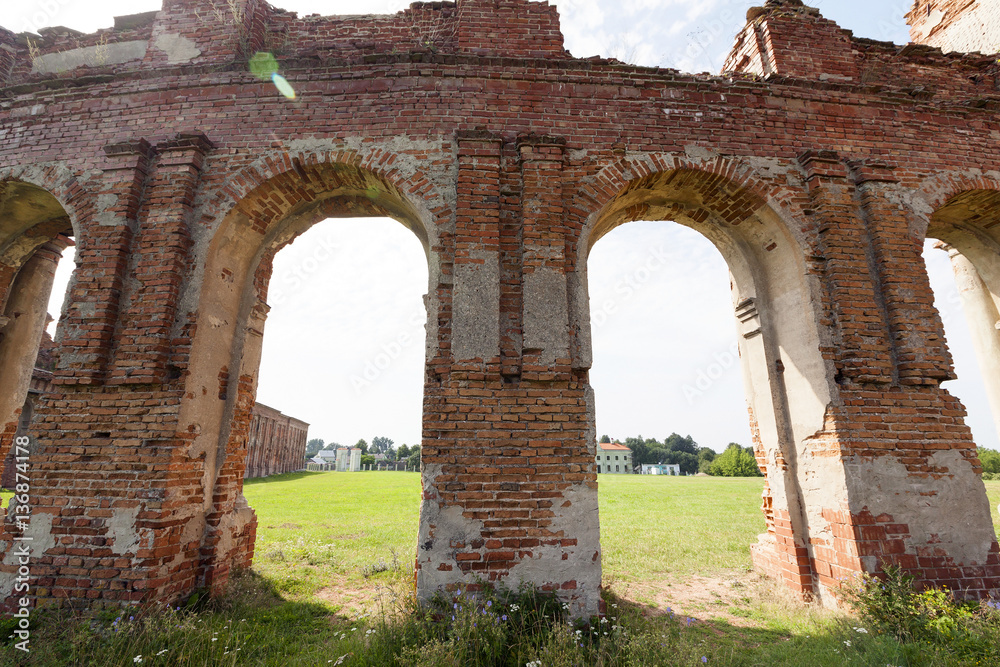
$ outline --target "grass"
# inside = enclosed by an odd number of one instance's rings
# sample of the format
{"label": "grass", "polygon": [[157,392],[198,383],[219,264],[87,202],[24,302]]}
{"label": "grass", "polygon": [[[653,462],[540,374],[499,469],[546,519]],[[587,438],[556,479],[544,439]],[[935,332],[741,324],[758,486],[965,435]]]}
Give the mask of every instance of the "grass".
{"label": "grass", "polygon": [[[244,492],[258,514],[258,536],[254,569],[235,578],[228,595],[181,610],[133,611],[133,620],[108,611],[84,621],[64,612],[38,612],[32,622],[32,655],[27,662],[9,645],[0,646],[0,665],[88,666],[169,665],[421,665],[487,665],[519,667],[539,659],[542,665],[723,665],[914,666],[978,664],[949,646],[899,640],[889,634],[858,633],[856,619],[792,601],[766,581],[749,572],[748,546],[764,526],[759,509],[762,479],[740,479],[601,476],[600,500],[608,622],[591,627],[575,627],[559,618],[559,610],[543,601],[499,590],[493,597],[464,602],[462,607],[416,608],[411,595],[420,487],[419,474],[384,472],[359,474],[299,473],[248,482]],[[987,482],[995,525],[999,527],[1000,482]],[[528,622],[522,611],[515,624],[512,604],[538,611]],[[1000,644],[999,623],[983,627]]]}

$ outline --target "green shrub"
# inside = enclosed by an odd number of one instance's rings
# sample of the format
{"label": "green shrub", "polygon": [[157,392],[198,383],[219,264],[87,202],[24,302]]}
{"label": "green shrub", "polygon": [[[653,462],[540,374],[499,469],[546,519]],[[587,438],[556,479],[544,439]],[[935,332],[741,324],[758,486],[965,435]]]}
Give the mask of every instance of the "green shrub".
{"label": "green shrub", "polygon": [[843,595],[862,621],[876,632],[892,635],[901,643],[929,644],[956,655],[990,661],[984,664],[997,664],[1000,659],[1000,604],[990,601],[981,603],[959,601],[945,588],[931,588],[918,593],[913,584],[914,578],[896,566],[888,566],[881,577],[865,575],[857,588],[843,588]]}

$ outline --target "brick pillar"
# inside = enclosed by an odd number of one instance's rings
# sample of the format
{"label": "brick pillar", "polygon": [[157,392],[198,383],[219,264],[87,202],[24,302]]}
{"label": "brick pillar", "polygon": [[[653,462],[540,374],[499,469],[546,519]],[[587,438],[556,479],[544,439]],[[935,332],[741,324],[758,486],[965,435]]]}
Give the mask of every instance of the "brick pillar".
{"label": "brick pillar", "polygon": [[77,252],[76,269],[60,334],[61,353],[57,382],[63,384],[89,384],[102,381],[110,356],[124,283],[128,269],[129,253],[138,218],[153,149],[144,139],[105,146],[105,163],[102,170],[102,189],[97,195],[99,209],[82,236]]}
{"label": "brick pillar", "polygon": [[866,254],[870,241],[864,221],[860,217],[852,183],[848,179],[846,167],[837,154],[831,151],[808,151],[798,158],[806,174],[806,182],[820,238],[820,246],[826,260],[826,281],[832,303],[832,315],[838,340],[835,361],[839,376],[860,383],[890,384],[893,380],[894,368],[892,349],[890,345],[885,312],[872,277],[873,269]]}
{"label": "brick pillar", "polygon": [[[586,379],[573,374],[569,360],[565,244],[561,206],[562,148],[558,141],[522,142],[517,159],[505,160],[501,140],[485,133],[459,135],[458,199],[456,206],[453,312],[451,324],[451,365],[444,374],[430,374],[425,390],[423,453],[423,498],[417,561],[418,593],[423,597],[479,578],[516,585],[521,581],[559,592],[570,604],[575,616],[596,613],[601,570],[593,451],[588,449],[589,426]],[[518,349],[501,356],[500,310],[516,301],[502,301],[499,289],[501,254],[505,263],[525,258],[518,271],[504,270],[510,280],[523,274],[524,312],[508,312],[503,323],[524,332],[524,366],[520,368]],[[501,242],[501,219],[514,216],[524,224],[524,248],[511,248],[509,235]],[[518,180],[523,195],[513,210],[503,211],[502,183]]]}
{"label": "brick pillar", "polygon": [[137,285],[129,295],[128,310],[124,314],[110,381],[114,383],[138,384],[157,383],[179,376],[181,368],[168,368],[174,346],[171,336],[178,300],[186,269],[188,252],[192,244],[188,220],[197,188],[204,158],[213,145],[201,134],[185,134],[157,146],[159,155],[147,193],[140,233],[134,255],[133,275]]}
{"label": "brick pillar", "polygon": [[934,304],[934,297],[922,257],[924,238],[912,232],[907,209],[893,197],[893,185],[897,182],[892,167],[882,162],[870,160],[852,163],[852,174],[863,219],[870,237],[874,263],[881,288],[901,385],[939,385],[942,381],[955,378],[951,356],[946,345],[943,324]]}

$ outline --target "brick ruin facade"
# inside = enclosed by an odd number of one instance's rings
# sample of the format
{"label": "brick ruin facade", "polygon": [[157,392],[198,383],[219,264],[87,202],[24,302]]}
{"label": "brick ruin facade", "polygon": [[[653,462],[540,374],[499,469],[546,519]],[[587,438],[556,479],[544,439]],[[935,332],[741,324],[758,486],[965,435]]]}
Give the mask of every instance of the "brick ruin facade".
{"label": "brick ruin facade", "polygon": [[306,468],[305,458],[308,436],[308,423],[285,415],[275,409],[256,402],[253,408],[249,427],[244,479],[264,477],[276,474],[298,471]]}
{"label": "brick ruin facade", "polygon": [[[66,232],[78,242],[75,271],[58,329],[53,388],[38,405],[31,427],[32,573],[38,604],[101,606],[183,598],[198,587],[221,588],[232,568],[251,564],[256,520],[242,493],[273,253],[326,217],[392,216],[422,240],[429,264],[417,591],[423,596],[481,578],[555,589],[578,615],[597,612],[601,571],[591,359],[587,255],[606,232],[634,220],[676,220],[712,239],[730,265],[740,351],[758,460],[766,475],[766,532],[752,550],[755,564],[801,594],[832,601],[841,579],[894,564],[973,597],[999,592],[1000,556],[977,455],[962,404],[939,385],[955,374],[921,255],[925,237],[939,238],[965,259],[978,301],[974,319],[988,347],[1000,338],[1000,68],[993,58],[858,39],[796,0],[770,0],[750,13],[722,76],[694,75],[597,59],[577,60],[564,50],[555,7],[524,0],[467,0],[421,3],[392,16],[298,17],[257,0],[239,0],[237,12],[216,12],[206,0],[166,0],[161,12],[118,20],[116,28],[91,35],[48,29],[37,42],[0,30],[0,299],[7,313],[48,294],[52,278],[38,267],[46,244]],[[8,322],[0,346],[2,452],[11,443],[40,331],[40,313]],[[247,58],[259,49],[274,52],[297,96],[292,100],[248,71]],[[1,533],[0,600],[11,592],[15,565],[8,552],[19,529],[8,516]]]}

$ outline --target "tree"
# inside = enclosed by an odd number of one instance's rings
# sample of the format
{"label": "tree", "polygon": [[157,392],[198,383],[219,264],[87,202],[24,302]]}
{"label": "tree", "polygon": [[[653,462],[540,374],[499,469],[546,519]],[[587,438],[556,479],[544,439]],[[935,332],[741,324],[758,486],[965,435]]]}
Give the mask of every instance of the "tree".
{"label": "tree", "polygon": [[405,444],[401,444],[396,451],[396,455],[398,460],[402,460],[407,459],[410,455],[411,451],[410,447]]}
{"label": "tree", "polygon": [[421,465],[420,456],[420,445],[414,445],[410,450],[410,455],[406,458],[407,466],[419,471]]}
{"label": "tree", "polygon": [[736,443],[730,443],[725,452],[714,459],[710,465],[709,474],[717,476],[738,477],[758,477],[762,475],[752,454],[747,452],[743,447]]}
{"label": "tree", "polygon": [[306,458],[311,458],[315,456],[319,451],[323,449],[324,444],[324,440],[316,438],[308,441],[305,454]]}
{"label": "tree", "polygon": [[697,455],[699,449],[698,445],[690,435],[683,437],[673,432],[665,441],[666,448],[671,451],[681,452],[685,452],[693,455]]}
{"label": "tree", "polygon": [[604,443],[605,444],[610,443],[612,442],[611,438],[607,435],[602,435],[600,439],[600,443]]}
{"label": "tree", "polygon": [[1000,451],[985,449],[980,449],[978,453],[984,473],[1000,474]]}
{"label": "tree", "polygon": [[335,450],[341,447],[339,443],[331,441],[331,442],[326,444],[324,448],[326,450]]}
{"label": "tree", "polygon": [[387,437],[377,436],[373,438],[371,446],[371,451],[376,454],[387,453],[392,447],[394,441]]}
{"label": "tree", "polygon": [[363,455],[368,454],[369,448],[368,443],[363,439],[359,439],[359,440],[354,447],[360,449]]}
{"label": "tree", "polygon": [[373,455],[362,454],[360,459],[360,463],[362,467],[369,466],[372,468],[374,468],[376,461]]}

